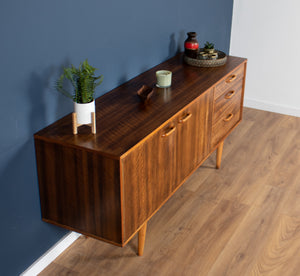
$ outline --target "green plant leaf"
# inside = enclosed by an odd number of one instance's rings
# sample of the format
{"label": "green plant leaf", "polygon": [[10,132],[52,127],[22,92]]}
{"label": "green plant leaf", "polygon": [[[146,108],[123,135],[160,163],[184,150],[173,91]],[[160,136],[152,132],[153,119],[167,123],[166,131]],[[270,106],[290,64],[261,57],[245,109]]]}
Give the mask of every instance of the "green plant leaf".
{"label": "green plant leaf", "polygon": [[209,49],[214,49],[214,44],[207,41],[206,42],[204,46],[204,48]]}
{"label": "green plant leaf", "polygon": [[[101,75],[97,77],[93,75],[97,69],[89,65],[87,58],[81,63],[77,69],[73,64],[71,67],[65,68],[63,73],[57,81],[55,87],[59,92],[68,97],[74,99],[72,100],[78,103],[87,103],[91,102],[94,98],[95,94],[95,88],[103,82],[103,76]],[[73,93],[68,92],[63,86],[65,79],[70,81],[74,89]]]}

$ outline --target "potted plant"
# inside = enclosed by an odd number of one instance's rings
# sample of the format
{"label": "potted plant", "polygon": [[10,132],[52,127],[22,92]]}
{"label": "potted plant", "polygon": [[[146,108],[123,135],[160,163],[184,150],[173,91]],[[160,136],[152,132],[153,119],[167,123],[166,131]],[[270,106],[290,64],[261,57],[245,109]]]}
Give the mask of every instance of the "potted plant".
{"label": "potted plant", "polygon": [[208,53],[214,53],[215,49],[214,48],[214,44],[207,41],[204,46],[204,51]]}
{"label": "potted plant", "polygon": [[[86,124],[91,124],[92,120],[91,114],[95,111],[95,88],[102,83],[103,79],[103,75],[97,76],[94,75],[97,69],[88,64],[88,60],[83,61],[85,62],[80,63],[79,67],[77,68],[72,65],[68,68],[64,68],[64,72],[57,81],[55,86],[57,90],[67,97],[72,99],[74,103],[74,109],[77,116],[77,125]],[[74,89],[70,92],[64,88],[64,84],[65,80],[69,80]]]}

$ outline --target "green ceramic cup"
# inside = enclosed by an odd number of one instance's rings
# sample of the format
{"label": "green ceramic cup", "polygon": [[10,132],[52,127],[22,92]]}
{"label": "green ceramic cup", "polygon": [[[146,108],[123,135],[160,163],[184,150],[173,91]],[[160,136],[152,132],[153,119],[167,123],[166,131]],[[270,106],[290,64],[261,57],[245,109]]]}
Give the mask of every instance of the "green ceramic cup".
{"label": "green ceramic cup", "polygon": [[163,70],[158,70],[160,71],[156,71],[157,85],[159,87],[164,88],[169,87],[171,86],[172,78],[172,73],[171,71]]}

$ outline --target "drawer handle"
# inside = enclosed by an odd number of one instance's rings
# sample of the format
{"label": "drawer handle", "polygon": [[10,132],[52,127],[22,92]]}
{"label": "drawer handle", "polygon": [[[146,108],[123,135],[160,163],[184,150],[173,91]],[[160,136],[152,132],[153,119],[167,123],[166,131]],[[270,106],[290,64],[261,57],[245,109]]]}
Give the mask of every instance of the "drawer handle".
{"label": "drawer handle", "polygon": [[167,137],[171,135],[176,129],[176,127],[175,126],[171,126],[168,130],[168,131],[163,134],[162,133],[162,137]]}
{"label": "drawer handle", "polygon": [[227,114],[229,115],[225,118],[223,120],[226,122],[230,121],[233,117],[233,113],[229,113],[231,114]]}
{"label": "drawer handle", "polygon": [[225,99],[230,99],[234,96],[235,92],[233,89],[232,91],[230,91],[225,95]]}
{"label": "drawer handle", "polygon": [[183,123],[187,121],[192,115],[193,114],[189,112],[189,113],[186,114],[183,118],[179,119],[178,123]]}
{"label": "drawer handle", "polygon": [[231,75],[226,81],[226,83],[230,83],[236,79],[237,75],[235,74],[233,75]]}

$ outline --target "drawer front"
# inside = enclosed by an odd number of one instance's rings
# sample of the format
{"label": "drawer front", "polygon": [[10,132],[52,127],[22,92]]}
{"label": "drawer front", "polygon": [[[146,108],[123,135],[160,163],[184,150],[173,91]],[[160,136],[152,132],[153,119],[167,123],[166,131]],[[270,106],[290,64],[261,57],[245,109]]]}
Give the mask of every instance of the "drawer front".
{"label": "drawer front", "polygon": [[212,147],[216,146],[230,131],[240,120],[241,118],[241,110],[242,90],[239,90],[239,93],[236,94],[235,97],[222,106],[219,110],[215,110],[212,129]]}
{"label": "drawer front", "polygon": [[220,120],[222,116],[226,115],[227,114],[223,114],[229,107],[235,104],[238,104],[235,102],[239,102],[241,101],[242,91],[242,87],[243,83],[240,81],[233,86],[229,89],[224,92],[219,98],[215,100],[214,105],[214,113],[213,118],[214,122]]}
{"label": "drawer front", "polygon": [[214,97],[216,99],[218,98],[225,93],[227,92],[225,91],[231,91],[229,90],[238,83],[242,83],[242,80],[244,76],[244,65],[241,65],[240,67],[235,70],[232,74],[230,74],[222,81],[217,85],[215,90]]}

